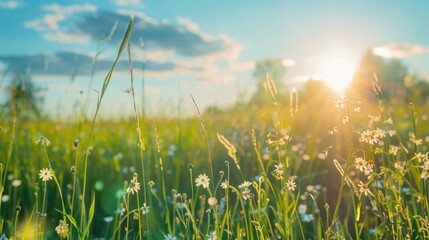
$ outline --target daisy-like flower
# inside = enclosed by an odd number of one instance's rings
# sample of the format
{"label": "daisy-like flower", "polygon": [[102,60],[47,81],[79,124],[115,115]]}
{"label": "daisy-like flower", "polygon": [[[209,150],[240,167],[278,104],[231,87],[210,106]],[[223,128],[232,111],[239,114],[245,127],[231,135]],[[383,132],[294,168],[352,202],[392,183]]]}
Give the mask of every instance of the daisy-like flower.
{"label": "daisy-like flower", "polygon": [[383,122],[386,124],[393,124],[393,120],[390,118],[389,118]]}
{"label": "daisy-like flower", "polygon": [[60,219],[59,224],[55,229],[56,233],[61,237],[59,238],[67,238],[69,229],[68,225],[65,221],[61,220]]}
{"label": "daisy-like flower", "polygon": [[361,107],[355,107],[354,110],[354,112],[360,112],[361,111]]}
{"label": "daisy-like flower", "polygon": [[386,132],[383,130],[379,128],[378,128],[375,130],[374,131],[377,138],[384,138],[386,136]]}
{"label": "daisy-like flower", "polygon": [[143,203],[143,206],[141,208],[142,214],[145,215],[149,213],[150,211],[150,206],[147,206],[146,203]]}
{"label": "daisy-like flower", "polygon": [[218,240],[219,238],[217,236],[216,232],[214,231],[212,232],[211,233],[206,235],[207,239],[208,240]]}
{"label": "daisy-like flower", "polygon": [[226,180],[225,180],[221,183],[220,187],[221,185],[221,188],[226,189],[229,187],[229,182]]}
{"label": "daisy-like flower", "polygon": [[195,179],[196,187],[201,186],[206,189],[207,188],[209,187],[210,180],[206,174],[201,174]]}
{"label": "daisy-like flower", "polygon": [[362,182],[363,181],[359,181],[359,185],[358,183],[359,188],[359,192],[364,193],[366,197],[367,196],[369,195],[367,194],[373,195],[369,189],[368,185],[367,184]]}
{"label": "daisy-like flower", "polygon": [[345,116],[344,118],[343,116],[342,123],[345,124],[349,121],[349,117],[348,116]]}
{"label": "daisy-like flower", "polygon": [[252,183],[248,181],[245,181],[237,187],[240,189],[245,189],[249,188],[252,184]]}
{"label": "daisy-like flower", "polygon": [[243,192],[242,190],[242,196],[244,200],[246,200],[250,198],[251,196],[250,192],[251,194],[251,192],[249,188],[246,188],[246,190],[245,188]]}
{"label": "daisy-like flower", "polygon": [[410,136],[409,140],[415,144],[416,146],[417,144],[417,146],[422,144],[423,140],[421,139],[417,139],[414,133],[411,133],[409,134]]}
{"label": "daisy-like flower", "polygon": [[420,152],[419,152],[415,154],[416,160],[417,158],[419,162],[425,161],[427,156],[424,154]]}
{"label": "daisy-like flower", "polygon": [[428,178],[429,178],[429,170],[423,170],[421,174],[421,178],[425,180]]}
{"label": "daisy-like flower", "polygon": [[140,184],[137,180],[136,178],[133,178],[130,183],[129,187],[127,189],[127,193],[131,193],[130,192],[133,194],[136,193],[140,190]]}
{"label": "daisy-like flower", "polygon": [[387,130],[386,133],[391,137],[395,136],[396,134],[396,130]]}
{"label": "daisy-like flower", "polygon": [[379,142],[378,136],[376,131],[374,130],[366,130],[362,132],[359,140],[360,142],[364,142],[368,143],[372,145]]}
{"label": "daisy-like flower", "polygon": [[362,157],[359,157],[355,158],[356,169],[359,169],[359,171],[363,172],[364,168],[365,168],[366,162]]}
{"label": "daisy-like flower", "polygon": [[391,154],[395,156],[396,156],[399,150],[399,147],[394,145],[390,145],[389,152]]}
{"label": "daisy-like flower", "polygon": [[334,101],[335,106],[338,108],[343,109],[345,108],[345,104],[346,98],[347,97],[343,96],[338,100]]}
{"label": "daisy-like flower", "polygon": [[177,240],[177,237],[170,234],[167,234],[164,239],[165,240]]}
{"label": "daisy-like flower", "polygon": [[40,136],[35,139],[35,144],[37,145],[40,141],[42,145],[46,146],[50,146],[51,142],[43,136]]}
{"label": "daisy-like flower", "polygon": [[330,135],[334,135],[333,134],[338,132],[337,128],[335,125],[332,129],[328,130],[328,134]]}
{"label": "daisy-like flower", "polygon": [[276,165],[275,164],[275,168],[274,173],[281,174],[285,173],[284,172],[284,164],[281,163]]}
{"label": "daisy-like flower", "polygon": [[290,191],[295,191],[296,185],[296,183],[292,180],[288,180],[286,183],[286,189]]}
{"label": "daisy-like flower", "polygon": [[53,177],[52,171],[50,169],[46,168],[42,169],[41,169],[39,173],[39,178],[43,180],[42,181],[46,182],[47,181],[51,180]]}

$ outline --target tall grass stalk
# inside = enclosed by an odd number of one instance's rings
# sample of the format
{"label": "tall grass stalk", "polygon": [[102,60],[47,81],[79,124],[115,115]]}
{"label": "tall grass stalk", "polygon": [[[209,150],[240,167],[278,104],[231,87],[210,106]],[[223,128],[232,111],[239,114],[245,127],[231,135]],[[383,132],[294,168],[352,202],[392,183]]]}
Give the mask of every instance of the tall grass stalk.
{"label": "tall grass stalk", "polygon": [[[143,151],[146,149],[142,140],[142,135],[140,127],[140,122],[138,110],[136,104],[135,92],[134,87],[134,76],[133,72],[132,61],[131,46],[129,42],[128,43],[128,56],[130,69],[131,89],[132,96],[133,102],[133,108],[135,117],[137,134],[138,136],[138,147],[139,149],[142,172],[143,184],[143,198],[145,203],[147,202],[147,198],[146,187],[147,181],[145,171],[145,164],[144,160]],[[139,239],[142,239],[141,229],[142,229],[141,215],[139,210],[138,214],[139,230]],[[140,202],[138,198],[137,200],[138,204],[138,208],[140,209]]]}
{"label": "tall grass stalk", "polygon": [[[113,72],[116,66],[123,51],[126,47],[129,41],[132,31],[134,24],[134,18],[135,17],[131,16],[128,26],[126,30],[120,46],[116,57],[104,80],[101,92],[97,99],[95,114],[94,114],[90,129],[90,137],[89,146],[91,147],[93,142],[94,134],[94,130],[95,124],[101,105],[104,96],[108,86],[111,80]],[[81,204],[81,214],[80,229],[84,229],[86,224],[86,213],[85,200],[87,181],[87,171],[88,159],[90,154],[87,152],[84,162],[83,185]]]}

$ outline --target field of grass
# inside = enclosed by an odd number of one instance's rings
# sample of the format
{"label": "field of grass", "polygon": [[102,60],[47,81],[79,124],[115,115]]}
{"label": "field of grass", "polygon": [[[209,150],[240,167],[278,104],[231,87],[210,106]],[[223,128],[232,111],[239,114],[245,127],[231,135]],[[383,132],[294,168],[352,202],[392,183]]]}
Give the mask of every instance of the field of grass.
{"label": "field of grass", "polygon": [[[394,103],[384,98],[377,81],[373,81],[374,100],[363,100],[334,95],[326,89],[318,88],[318,94],[303,92],[278,93],[274,82],[267,76],[267,104],[237,104],[229,110],[199,112],[198,99],[194,99],[196,116],[187,118],[143,118],[135,100],[129,103],[135,107],[135,116],[118,120],[101,119],[97,115],[108,87],[115,62],[100,91],[94,116],[76,116],[57,121],[47,119],[35,120],[20,118],[12,105],[10,114],[2,116],[0,124],[0,178],[1,182],[0,229],[3,239],[252,239],[429,239],[428,179],[429,175],[429,124],[426,105],[419,106],[398,101]],[[132,20],[117,55],[126,54],[132,27]],[[131,93],[134,97],[134,80],[131,73]]]}

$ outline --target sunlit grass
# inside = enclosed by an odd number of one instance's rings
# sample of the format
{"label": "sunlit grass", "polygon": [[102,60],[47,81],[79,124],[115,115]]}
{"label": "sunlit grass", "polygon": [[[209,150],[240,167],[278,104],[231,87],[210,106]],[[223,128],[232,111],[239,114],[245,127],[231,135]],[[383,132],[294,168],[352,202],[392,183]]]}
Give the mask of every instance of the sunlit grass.
{"label": "sunlit grass", "polygon": [[[0,151],[2,155],[0,171],[1,187],[1,214],[0,231],[9,239],[87,239],[91,238],[122,239],[424,239],[429,237],[428,211],[428,191],[429,165],[427,132],[429,125],[419,113],[421,107],[404,103],[393,106],[384,98],[376,77],[371,90],[376,98],[375,102],[335,95],[319,85],[311,86],[302,95],[293,88],[287,96],[280,93],[274,80],[267,75],[266,80],[268,104],[255,104],[217,114],[203,113],[198,107],[198,100],[190,96],[195,105],[196,117],[177,119],[159,118],[149,119],[141,116],[135,96],[131,49],[128,43],[133,23],[131,19],[116,59],[106,77],[98,97],[93,118],[86,121],[85,111],[74,121],[55,122],[48,119],[33,121],[21,119],[13,109],[1,124]],[[127,45],[130,70],[133,118],[118,120],[98,119],[98,113],[116,63]]]}

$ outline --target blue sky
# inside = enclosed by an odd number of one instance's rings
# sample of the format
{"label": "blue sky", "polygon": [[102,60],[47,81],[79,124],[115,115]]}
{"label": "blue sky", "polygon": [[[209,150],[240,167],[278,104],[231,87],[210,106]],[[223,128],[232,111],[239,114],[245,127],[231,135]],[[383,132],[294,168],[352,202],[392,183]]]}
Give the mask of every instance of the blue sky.
{"label": "blue sky", "polygon": [[[281,58],[288,70],[284,81],[286,86],[300,86],[308,77],[325,78],[337,74],[337,78],[346,79],[351,77],[354,68],[365,51],[372,49],[375,53],[387,58],[398,58],[404,61],[412,72],[427,77],[429,73],[429,28],[428,1],[230,1],[226,0],[210,1],[126,1],[122,0],[86,1],[36,1],[0,0],[0,74],[9,66],[12,71],[29,73],[37,86],[44,89],[45,108],[52,113],[57,113],[58,109],[71,109],[67,112],[72,114],[74,106],[84,103],[89,83],[92,58],[100,50],[92,89],[99,90],[108,68],[114,58],[130,14],[136,16],[136,25],[132,41],[134,63],[136,78],[140,81],[142,61],[146,61],[144,76],[146,80],[146,95],[150,105],[149,111],[154,114],[165,114],[175,112],[180,101],[185,111],[193,112],[190,94],[194,95],[201,107],[215,104],[225,106],[235,101],[238,92],[252,93],[256,84],[251,72],[256,61],[267,58]],[[130,84],[125,55],[115,73],[102,111],[104,115],[115,116],[127,114],[131,108],[131,97],[126,91]],[[108,36],[116,22],[117,27],[109,40],[98,46],[101,36]],[[341,75],[332,72],[336,69],[349,69]],[[96,91],[89,91],[93,100],[96,96]],[[138,95],[142,94],[138,82]],[[144,51],[140,39],[144,41]]]}

